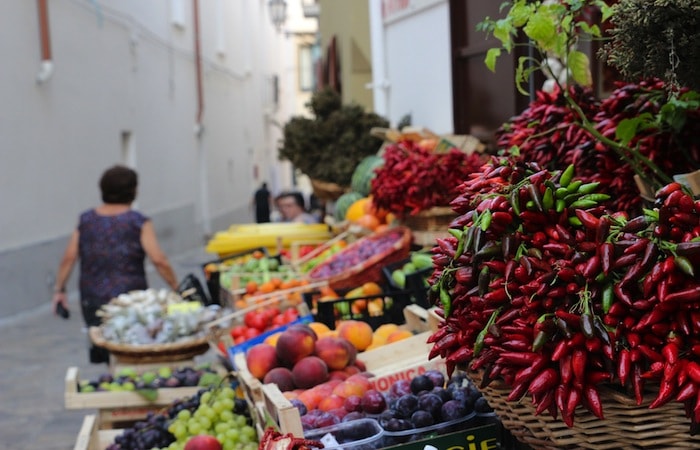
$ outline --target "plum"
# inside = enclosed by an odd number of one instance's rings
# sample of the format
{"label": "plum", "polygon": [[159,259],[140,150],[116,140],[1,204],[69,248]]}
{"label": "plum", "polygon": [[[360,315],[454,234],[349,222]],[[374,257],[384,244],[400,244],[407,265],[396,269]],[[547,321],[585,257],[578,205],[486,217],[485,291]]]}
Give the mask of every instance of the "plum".
{"label": "plum", "polygon": [[393,397],[398,398],[403,395],[412,393],[411,386],[411,381],[407,380],[399,380],[393,384],[390,388],[389,392]]}
{"label": "plum", "polygon": [[487,399],[482,396],[478,398],[477,398],[474,404],[474,411],[478,412],[479,413],[484,413],[493,412],[493,408],[489,405]]}
{"label": "plum", "polygon": [[425,395],[419,398],[419,409],[427,412],[431,414],[434,420],[439,421],[441,416],[441,409],[444,402],[440,396],[436,394],[430,394]]}
{"label": "plum", "polygon": [[362,409],[361,402],[362,404],[362,397],[355,395],[350,395],[345,399],[343,407],[349,412],[361,411]]}
{"label": "plum", "polygon": [[432,414],[426,411],[422,410],[417,410],[412,414],[410,419],[413,424],[416,428],[421,428],[433,425],[435,421]]}
{"label": "plum", "polygon": [[293,406],[297,408],[299,411],[300,416],[304,416],[308,411],[306,406],[301,400],[297,399],[293,399],[289,401]]}
{"label": "plum", "polygon": [[394,410],[386,410],[381,413],[376,418],[380,425],[384,428],[386,428],[388,422],[392,419],[396,418],[396,415]]}
{"label": "plum", "polygon": [[467,410],[459,400],[451,400],[444,403],[441,408],[441,415],[444,421],[450,421],[462,418],[467,415]]}
{"label": "plum", "polygon": [[408,430],[414,428],[412,424],[409,420],[397,418],[393,418],[387,421],[384,427],[386,431],[395,432]]}
{"label": "plum", "polygon": [[316,421],[317,417],[314,415],[310,414],[306,414],[306,415],[301,416],[301,420],[302,428],[305,431],[312,430],[316,428]]}
{"label": "plum", "polygon": [[430,392],[432,393],[439,396],[442,400],[444,402],[453,399],[450,391],[441,387],[436,387]]}
{"label": "plum", "polygon": [[362,409],[366,412],[370,414],[378,414],[385,410],[387,405],[386,399],[378,390],[371,389],[366,391],[362,397],[361,403]]}
{"label": "plum", "polygon": [[424,375],[431,379],[432,382],[435,387],[443,387],[445,384],[445,377],[441,371],[434,369],[432,369],[427,371],[422,375]]}
{"label": "plum", "polygon": [[411,380],[410,384],[410,388],[412,393],[416,394],[421,391],[425,390],[429,391],[433,389],[434,387],[433,381],[425,375],[418,375]]}
{"label": "plum", "polygon": [[418,409],[419,401],[418,397],[412,394],[408,394],[399,398],[394,405],[394,408],[398,417],[408,419]]}
{"label": "plum", "polygon": [[361,419],[366,417],[365,413],[360,411],[351,411],[353,412],[349,412],[343,417],[342,422],[346,422]]}
{"label": "plum", "polygon": [[315,420],[316,428],[321,428],[329,426],[334,425],[340,422],[340,419],[336,416],[328,412],[322,412],[316,416]]}

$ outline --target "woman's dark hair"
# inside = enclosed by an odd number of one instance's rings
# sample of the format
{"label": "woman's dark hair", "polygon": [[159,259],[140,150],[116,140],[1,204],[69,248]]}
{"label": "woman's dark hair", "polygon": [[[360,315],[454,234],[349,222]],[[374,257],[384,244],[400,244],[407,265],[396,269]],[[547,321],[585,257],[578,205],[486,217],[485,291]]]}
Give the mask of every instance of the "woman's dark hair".
{"label": "woman's dark hair", "polygon": [[295,203],[299,206],[305,211],[305,199],[302,193],[297,191],[285,191],[277,196],[275,200],[279,200],[285,198],[290,198],[294,199]]}
{"label": "woman's dark hair", "polygon": [[133,170],[124,166],[116,165],[106,170],[100,179],[99,185],[101,190],[102,200],[104,203],[115,204],[127,204],[133,202],[136,196],[136,190],[138,183],[138,174]]}

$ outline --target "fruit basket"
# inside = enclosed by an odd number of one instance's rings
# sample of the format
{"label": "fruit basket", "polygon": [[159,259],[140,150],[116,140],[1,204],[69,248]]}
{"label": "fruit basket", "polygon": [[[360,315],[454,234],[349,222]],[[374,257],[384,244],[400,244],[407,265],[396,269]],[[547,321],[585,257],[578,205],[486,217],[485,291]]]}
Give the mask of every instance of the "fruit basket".
{"label": "fruit basket", "polygon": [[92,342],[97,346],[106,348],[120,363],[129,364],[145,364],[187,360],[204,353],[209,349],[209,343],[206,336],[194,337],[189,339],[171,343],[135,345],[114,342],[104,339],[101,328],[92,326],[89,330],[89,336]]}
{"label": "fruit basket", "polygon": [[[582,407],[576,409],[574,427],[568,427],[562,420],[555,420],[545,412],[540,415],[535,415],[535,406],[527,401],[509,403],[506,399],[512,390],[506,386],[495,381],[480,391],[497,414],[506,429],[520,441],[527,444],[534,449],[603,449],[636,448],[655,450],[674,448],[700,448],[700,436],[690,436],[689,425],[682,403],[670,402],[658,408],[652,409],[647,408],[656,395],[651,392],[645,395],[643,404],[638,406],[633,398],[611,388],[599,387],[600,397],[604,406],[605,420],[599,419]],[[482,381],[483,372],[469,372],[468,375],[478,386]]]}
{"label": "fruit basket", "polygon": [[383,231],[371,234],[354,242],[319,265],[306,275],[312,281],[326,280],[331,288],[337,290],[350,289],[368,282],[381,282],[383,277],[382,272],[383,266],[406,258],[409,254],[412,237],[410,228],[398,226]]}

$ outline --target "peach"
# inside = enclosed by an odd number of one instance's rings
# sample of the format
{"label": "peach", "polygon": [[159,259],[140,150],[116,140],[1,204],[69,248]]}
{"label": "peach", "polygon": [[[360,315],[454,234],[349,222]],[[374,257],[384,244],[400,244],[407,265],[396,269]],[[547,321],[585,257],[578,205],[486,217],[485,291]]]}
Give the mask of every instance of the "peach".
{"label": "peach", "polygon": [[371,326],[365,322],[354,320],[347,320],[340,323],[338,327],[338,336],[347,340],[359,351],[363,351],[372,344],[373,332]]}
{"label": "peach", "polygon": [[264,376],[263,381],[265,384],[272,383],[277,385],[281,392],[289,391],[295,389],[292,373],[288,368],[284,367],[276,367],[272,369]]}
{"label": "peach", "polygon": [[279,362],[277,358],[277,352],[275,347],[271,345],[262,343],[253,346],[246,352],[246,362],[248,369],[253,376],[260,380],[263,380],[264,376],[272,369],[278,366]]}
{"label": "peach", "polygon": [[323,398],[318,404],[317,408],[322,411],[329,411],[333,409],[340,408],[344,406],[345,399],[337,395],[332,394]]}
{"label": "peach", "polygon": [[365,374],[361,373],[353,375],[352,375],[345,380],[345,382],[352,382],[357,383],[361,385],[367,390],[371,388],[371,383],[369,379]]}
{"label": "peach", "polygon": [[344,369],[343,370],[348,376],[356,374],[361,373],[361,371],[358,366],[353,364],[348,366]]}
{"label": "peach", "polygon": [[349,374],[342,370],[334,370],[329,372],[329,380],[337,380],[344,381],[351,374]]}
{"label": "peach", "polygon": [[309,326],[299,324],[291,326],[280,334],[276,344],[277,356],[280,362],[289,367],[294,366],[300,360],[305,357],[312,355],[314,351],[317,338],[316,334]]}
{"label": "peach", "polygon": [[368,389],[367,384],[345,380],[345,381],[336,386],[333,391],[333,394],[343,398],[347,398],[351,396],[357,396],[361,397]]}
{"label": "peach", "polygon": [[315,355],[322,359],[327,365],[330,370],[340,370],[346,367],[349,363],[351,355],[349,347],[342,339],[333,337],[322,337],[315,342]]}
{"label": "peach", "polygon": [[395,342],[412,337],[413,337],[413,333],[407,330],[397,330],[393,332],[387,337],[386,344],[389,344]]}
{"label": "peach", "polygon": [[328,368],[325,362],[316,356],[306,356],[297,361],[292,370],[293,381],[295,385],[301,388],[310,388],[328,380]]}
{"label": "peach", "polygon": [[306,407],[308,411],[316,409],[318,405],[323,398],[324,397],[317,391],[310,389],[300,393],[296,398],[303,403]]}

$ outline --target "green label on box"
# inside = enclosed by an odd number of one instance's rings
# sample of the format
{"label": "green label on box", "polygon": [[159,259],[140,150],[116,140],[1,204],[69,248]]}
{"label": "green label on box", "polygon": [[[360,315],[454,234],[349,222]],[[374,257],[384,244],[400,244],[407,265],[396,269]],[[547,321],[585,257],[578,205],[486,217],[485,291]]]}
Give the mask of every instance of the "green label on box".
{"label": "green label on box", "polygon": [[497,426],[493,424],[483,426],[464,430],[441,436],[432,437],[417,441],[394,446],[388,448],[399,450],[424,450],[427,444],[439,450],[490,450],[498,448]]}

